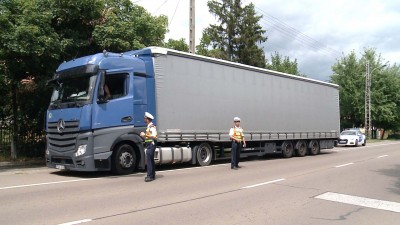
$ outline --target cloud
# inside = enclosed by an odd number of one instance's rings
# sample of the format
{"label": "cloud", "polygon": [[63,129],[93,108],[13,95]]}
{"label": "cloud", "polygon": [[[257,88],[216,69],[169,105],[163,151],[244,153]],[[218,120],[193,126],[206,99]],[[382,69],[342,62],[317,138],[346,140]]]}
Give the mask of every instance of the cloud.
{"label": "cloud", "polygon": [[[382,55],[383,59],[391,64],[399,63],[400,37],[400,2],[395,0],[382,1],[378,0],[328,0],[324,1],[306,0],[291,1],[271,0],[242,0],[243,4],[253,3],[258,14],[264,16],[260,23],[267,31],[268,41],[263,45],[266,56],[270,57],[275,51],[284,56],[288,56],[292,60],[297,59],[299,70],[311,78],[327,81],[332,73],[331,68],[337,59],[346,55],[353,51],[361,57],[364,48],[375,48],[377,53]],[[162,14],[167,15],[171,22],[167,38],[179,39],[184,38],[188,42],[189,32],[189,1],[179,0],[158,0],[146,1],[142,0],[136,3],[143,6],[151,13],[157,15]],[[216,24],[215,18],[209,13],[206,0],[196,0],[196,44],[198,44],[203,30],[210,24]]]}

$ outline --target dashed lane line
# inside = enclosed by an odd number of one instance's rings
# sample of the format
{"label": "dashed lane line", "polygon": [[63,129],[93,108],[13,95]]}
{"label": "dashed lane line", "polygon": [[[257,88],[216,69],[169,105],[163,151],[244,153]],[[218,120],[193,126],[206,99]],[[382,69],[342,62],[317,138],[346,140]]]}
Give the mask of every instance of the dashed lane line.
{"label": "dashed lane line", "polygon": [[245,189],[253,188],[256,187],[269,184],[279,182],[285,180],[284,178],[280,178],[282,179],[278,179],[262,183],[260,183],[252,185],[247,186],[240,188],[240,190]]}
{"label": "dashed lane line", "polygon": [[61,224],[58,225],[74,225],[84,223],[90,222],[93,220],[89,219],[84,219],[82,220],[74,221]]}
{"label": "dashed lane line", "polygon": [[352,163],[348,163],[340,165],[335,166],[335,168],[338,168],[348,166],[353,164],[355,163],[350,162]]}
{"label": "dashed lane line", "polygon": [[58,184],[65,183],[77,182],[86,181],[95,180],[104,179],[102,178],[91,178],[89,179],[81,179],[69,180],[53,182],[39,183],[23,185],[12,186],[4,187],[0,187],[0,190],[11,189],[27,187],[39,186],[48,185]]}

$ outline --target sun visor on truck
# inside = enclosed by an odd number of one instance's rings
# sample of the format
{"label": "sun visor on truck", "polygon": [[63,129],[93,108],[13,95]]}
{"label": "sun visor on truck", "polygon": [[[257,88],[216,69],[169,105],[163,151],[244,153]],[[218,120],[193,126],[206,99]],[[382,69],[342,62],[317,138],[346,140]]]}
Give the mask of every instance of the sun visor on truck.
{"label": "sun visor on truck", "polygon": [[80,66],[65,70],[59,71],[57,71],[54,75],[52,79],[47,81],[47,85],[51,85],[55,84],[58,80],[61,80],[67,78],[73,78],[85,76],[98,73],[99,67],[98,65],[83,65],[85,66]]}

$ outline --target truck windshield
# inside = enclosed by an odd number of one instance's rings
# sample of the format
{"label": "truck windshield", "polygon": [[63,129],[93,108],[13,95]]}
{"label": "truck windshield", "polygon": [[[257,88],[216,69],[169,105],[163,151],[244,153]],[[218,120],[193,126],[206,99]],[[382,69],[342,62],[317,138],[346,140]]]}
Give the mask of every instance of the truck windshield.
{"label": "truck windshield", "polygon": [[70,102],[76,102],[89,103],[91,99],[94,88],[96,77],[95,75],[90,76],[86,75],[87,76],[77,76],[77,77],[58,80],[53,91],[51,100],[51,104],[65,103]]}

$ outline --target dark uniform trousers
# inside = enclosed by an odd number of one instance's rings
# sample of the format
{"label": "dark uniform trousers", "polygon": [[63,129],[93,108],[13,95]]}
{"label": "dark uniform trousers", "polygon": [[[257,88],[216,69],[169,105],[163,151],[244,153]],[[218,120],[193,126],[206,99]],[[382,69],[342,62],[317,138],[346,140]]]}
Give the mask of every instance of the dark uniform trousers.
{"label": "dark uniform trousers", "polygon": [[153,143],[148,143],[146,146],[146,152],[147,170],[147,177],[153,178],[154,180],[155,176],[155,167],[154,154],[156,147]]}
{"label": "dark uniform trousers", "polygon": [[231,167],[237,167],[239,163],[241,147],[241,142],[232,141],[232,145],[231,160]]}

